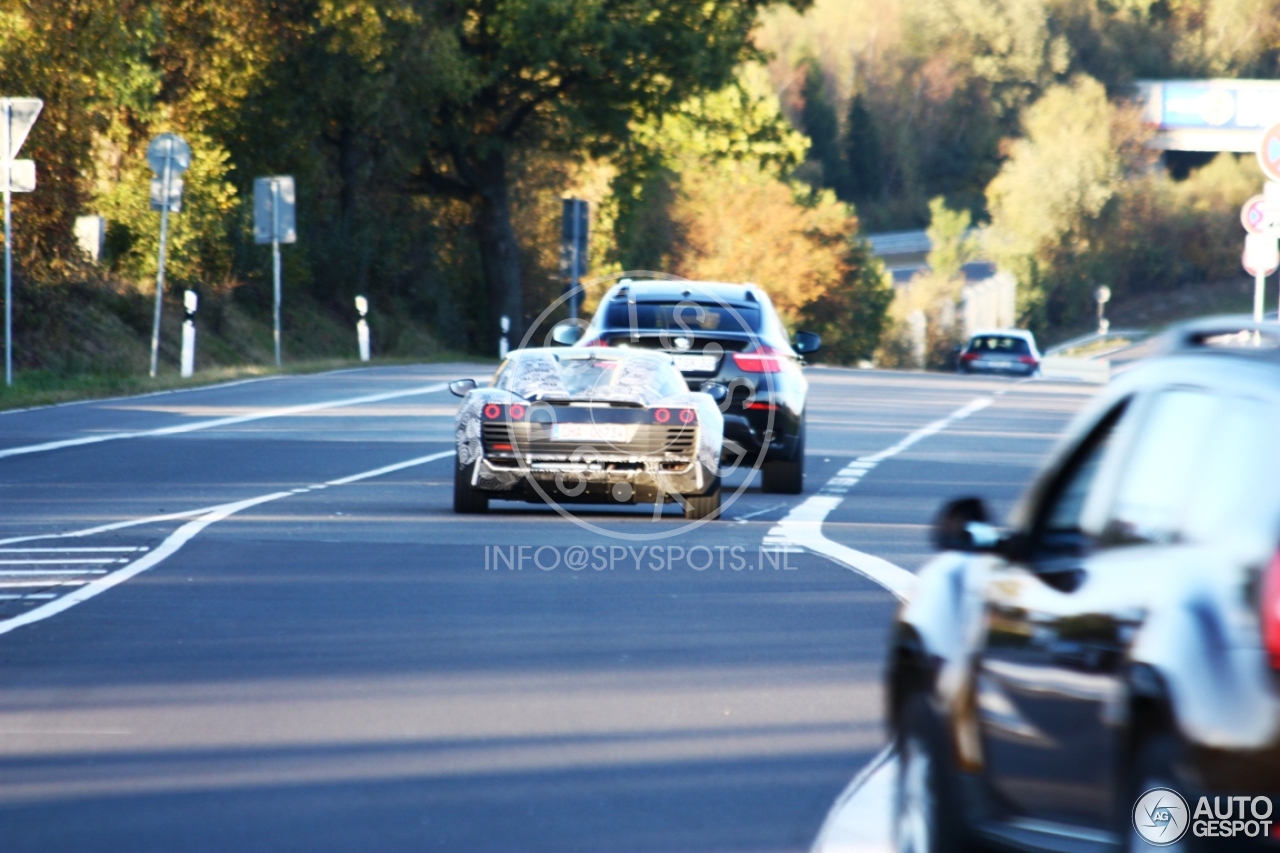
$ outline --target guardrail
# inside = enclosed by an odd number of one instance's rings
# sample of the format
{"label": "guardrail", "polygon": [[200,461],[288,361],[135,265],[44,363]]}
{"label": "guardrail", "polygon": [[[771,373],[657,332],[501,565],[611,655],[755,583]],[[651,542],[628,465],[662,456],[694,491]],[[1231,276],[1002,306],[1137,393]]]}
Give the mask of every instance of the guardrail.
{"label": "guardrail", "polygon": [[1040,376],[1050,379],[1068,379],[1105,385],[1110,379],[1110,361],[1106,359],[1074,358],[1059,356],[1045,356],[1040,363]]}
{"label": "guardrail", "polygon": [[1105,333],[1090,333],[1053,346],[1043,352],[1045,357],[1057,356],[1065,352],[1095,343],[1115,339],[1123,339],[1131,342],[1146,337],[1150,334],[1144,330],[1128,329],[1122,330],[1111,330]]}

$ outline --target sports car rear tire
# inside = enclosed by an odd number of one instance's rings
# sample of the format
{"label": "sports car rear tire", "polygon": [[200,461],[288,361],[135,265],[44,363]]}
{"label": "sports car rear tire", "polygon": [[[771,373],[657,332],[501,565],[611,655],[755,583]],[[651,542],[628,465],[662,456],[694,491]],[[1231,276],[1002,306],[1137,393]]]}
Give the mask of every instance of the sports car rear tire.
{"label": "sports car rear tire", "polygon": [[488,511],[489,498],[487,494],[471,486],[472,474],[478,461],[466,466],[456,465],[455,470],[453,500],[453,507],[456,514],[482,514]]}
{"label": "sports car rear tire", "polygon": [[685,513],[686,519],[696,520],[718,518],[721,506],[721,490],[718,484],[715,489],[709,493],[704,495],[686,496]]}

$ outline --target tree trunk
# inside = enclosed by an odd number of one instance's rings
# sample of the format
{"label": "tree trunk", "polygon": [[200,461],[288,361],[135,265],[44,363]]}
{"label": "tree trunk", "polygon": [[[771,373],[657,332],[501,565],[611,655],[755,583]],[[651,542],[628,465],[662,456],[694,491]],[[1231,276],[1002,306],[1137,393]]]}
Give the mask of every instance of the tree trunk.
{"label": "tree trunk", "polygon": [[490,331],[494,342],[500,334],[500,318],[504,315],[510,318],[509,340],[512,350],[517,347],[523,334],[522,289],[518,244],[512,222],[505,168],[505,157],[501,154],[492,154],[477,169],[479,179],[478,198],[474,210],[474,222],[489,299]]}

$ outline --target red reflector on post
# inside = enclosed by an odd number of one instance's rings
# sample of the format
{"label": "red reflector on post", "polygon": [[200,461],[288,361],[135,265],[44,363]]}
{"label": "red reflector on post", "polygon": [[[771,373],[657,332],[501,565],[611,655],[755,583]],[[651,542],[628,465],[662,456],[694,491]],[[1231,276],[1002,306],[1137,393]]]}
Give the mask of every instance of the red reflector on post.
{"label": "red reflector on post", "polygon": [[1264,576],[1261,593],[1261,622],[1264,645],[1272,668],[1280,671],[1280,552],[1277,552]]}

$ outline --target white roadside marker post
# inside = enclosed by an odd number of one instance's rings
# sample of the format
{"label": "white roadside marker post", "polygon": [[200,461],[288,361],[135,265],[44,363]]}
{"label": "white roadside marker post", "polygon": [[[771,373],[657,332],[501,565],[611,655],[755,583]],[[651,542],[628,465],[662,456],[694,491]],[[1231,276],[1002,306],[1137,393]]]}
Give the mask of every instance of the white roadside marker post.
{"label": "white roadside marker post", "polygon": [[194,291],[188,290],[184,294],[184,307],[186,314],[182,329],[181,376],[189,379],[194,373],[194,366],[196,335],[194,323],[194,316],[198,306],[198,296]]}
{"label": "white roadside marker post", "polygon": [[43,100],[36,98],[1,98],[0,106],[0,168],[3,172],[3,208],[5,252],[4,269],[5,382],[7,387],[13,385],[12,368],[12,243],[11,192],[30,192],[35,190],[35,165],[33,161],[14,159],[43,106]]}
{"label": "white roadside marker post", "polygon": [[179,176],[189,168],[191,161],[191,150],[185,140],[175,134],[165,133],[154,138],[149,145],[146,157],[150,167],[159,177],[151,181],[150,192],[150,208],[161,213],[160,236],[150,360],[150,376],[155,379],[158,369],[158,356],[167,250],[168,214],[180,212],[183,181]]}
{"label": "white roadside marker post", "polygon": [[368,302],[365,296],[359,295],[354,298],[359,317],[357,324],[357,335],[360,361],[367,363],[370,359],[370,334],[366,316],[368,312]]}
{"label": "white roadside marker post", "polygon": [[509,351],[510,318],[506,315],[502,315],[500,319],[501,336],[499,342],[499,353],[500,359],[506,359]]}

